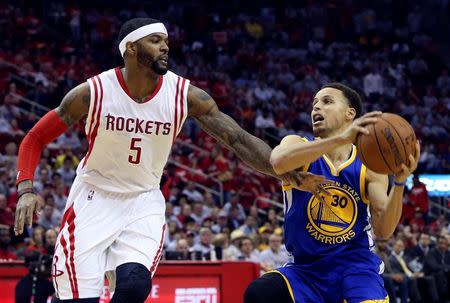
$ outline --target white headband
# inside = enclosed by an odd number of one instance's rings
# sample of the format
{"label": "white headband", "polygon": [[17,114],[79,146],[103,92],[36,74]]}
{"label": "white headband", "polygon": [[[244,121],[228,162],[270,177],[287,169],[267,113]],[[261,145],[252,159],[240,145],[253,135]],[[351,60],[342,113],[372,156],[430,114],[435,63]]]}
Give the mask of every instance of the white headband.
{"label": "white headband", "polygon": [[150,35],[156,33],[163,33],[167,35],[167,31],[163,23],[152,23],[138,28],[127,35],[123,38],[119,44],[119,48],[121,56],[123,57],[126,49],[126,43],[129,42],[134,42],[148,35]]}

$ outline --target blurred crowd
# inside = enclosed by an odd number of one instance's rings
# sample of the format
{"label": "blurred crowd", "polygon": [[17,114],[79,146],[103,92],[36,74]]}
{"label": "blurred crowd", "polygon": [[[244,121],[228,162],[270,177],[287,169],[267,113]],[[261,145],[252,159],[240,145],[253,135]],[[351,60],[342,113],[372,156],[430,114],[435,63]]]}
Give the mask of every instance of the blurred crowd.
{"label": "blurred crowd", "polygon": [[[160,3],[157,8],[140,1],[131,1],[124,7],[105,1],[96,1],[96,7],[85,1],[36,1],[32,5],[23,1],[5,1],[0,4],[0,208],[0,260],[23,259],[32,251],[51,255],[76,167],[88,148],[82,121],[44,150],[36,172],[34,186],[40,195],[42,210],[32,227],[26,227],[24,235],[16,237],[12,232],[16,199],[15,184],[17,150],[22,138],[44,112],[38,106],[25,102],[24,98],[53,109],[71,88],[99,72],[122,64],[116,41],[121,24],[132,17],[149,17],[161,19],[168,27],[170,42],[170,69],[192,80],[193,84],[209,92],[221,108],[247,130],[274,146],[287,134],[311,135],[310,113],[313,94],[324,84],[331,81],[340,81],[356,89],[364,98],[366,111],[381,110],[400,114],[412,124],[423,147],[418,173],[450,173],[450,95],[450,78],[448,64],[439,50],[450,45],[442,37],[450,7],[448,1],[410,1],[406,4],[394,1],[309,1],[300,5],[270,1],[265,8],[245,8],[237,1],[212,4],[206,1]],[[232,154],[199,129],[195,123],[187,119],[160,184],[166,200],[167,233],[165,239],[165,260],[246,260],[260,263],[263,272],[287,263],[289,257],[283,244],[282,209],[273,207],[267,200],[282,201],[278,180],[250,171]],[[402,220],[394,236],[387,241],[377,241],[377,251],[385,262],[385,283],[391,296],[405,302],[408,297],[419,302],[441,302],[449,294],[450,242],[448,217],[431,214],[427,189],[416,177],[412,188],[405,194]]]}

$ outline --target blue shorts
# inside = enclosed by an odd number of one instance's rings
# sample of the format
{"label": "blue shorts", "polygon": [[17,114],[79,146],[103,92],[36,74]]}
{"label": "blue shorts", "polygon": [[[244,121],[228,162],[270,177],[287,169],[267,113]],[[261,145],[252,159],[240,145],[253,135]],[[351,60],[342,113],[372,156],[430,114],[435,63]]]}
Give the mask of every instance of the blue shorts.
{"label": "blue shorts", "polygon": [[331,264],[323,264],[319,266],[307,266],[290,263],[274,271],[280,273],[284,278],[295,303],[362,303],[376,302],[379,303],[388,303],[389,300],[382,278],[376,269],[356,267],[352,264],[340,269]]}

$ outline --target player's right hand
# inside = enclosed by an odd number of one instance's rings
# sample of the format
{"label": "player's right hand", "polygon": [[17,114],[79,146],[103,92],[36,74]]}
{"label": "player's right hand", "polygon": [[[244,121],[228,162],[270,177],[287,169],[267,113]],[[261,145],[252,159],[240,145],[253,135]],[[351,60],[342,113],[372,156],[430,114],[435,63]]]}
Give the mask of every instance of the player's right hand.
{"label": "player's right hand", "polygon": [[378,119],[383,113],[379,111],[374,111],[366,114],[354,120],[350,127],[343,132],[341,136],[345,144],[350,143],[354,143],[358,134],[368,135],[370,133],[366,126],[376,123]]}
{"label": "player's right hand", "polygon": [[38,196],[34,193],[26,193],[20,197],[16,207],[15,220],[14,227],[15,235],[19,235],[23,233],[24,225],[27,224],[30,226],[32,225],[33,215],[38,213]]}

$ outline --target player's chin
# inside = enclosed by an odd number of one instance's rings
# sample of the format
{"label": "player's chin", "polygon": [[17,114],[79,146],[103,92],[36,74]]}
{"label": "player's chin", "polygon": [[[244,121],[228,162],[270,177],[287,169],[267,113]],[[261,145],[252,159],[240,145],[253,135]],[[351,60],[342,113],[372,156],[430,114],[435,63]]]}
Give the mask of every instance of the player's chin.
{"label": "player's chin", "polygon": [[315,137],[319,137],[324,133],[325,129],[323,126],[316,126],[318,127],[313,126],[312,131],[313,129],[313,133]]}
{"label": "player's chin", "polygon": [[165,75],[167,73],[168,69],[168,68],[167,64],[160,63],[159,61],[158,61],[154,63],[152,67],[155,72],[160,75]]}

